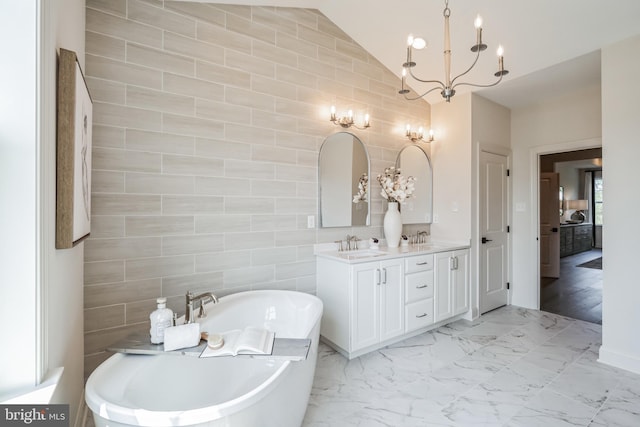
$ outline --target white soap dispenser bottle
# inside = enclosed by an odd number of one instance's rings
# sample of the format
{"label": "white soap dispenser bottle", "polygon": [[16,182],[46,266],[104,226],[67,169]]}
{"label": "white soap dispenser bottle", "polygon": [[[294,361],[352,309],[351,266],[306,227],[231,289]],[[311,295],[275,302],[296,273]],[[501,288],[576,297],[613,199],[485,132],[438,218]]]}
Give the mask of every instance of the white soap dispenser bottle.
{"label": "white soap dispenser bottle", "polygon": [[172,326],[173,314],[172,310],[166,307],[166,297],[162,297],[157,299],[157,309],[150,314],[150,320],[151,326],[150,331],[151,343],[156,344],[160,344],[164,342],[164,329]]}

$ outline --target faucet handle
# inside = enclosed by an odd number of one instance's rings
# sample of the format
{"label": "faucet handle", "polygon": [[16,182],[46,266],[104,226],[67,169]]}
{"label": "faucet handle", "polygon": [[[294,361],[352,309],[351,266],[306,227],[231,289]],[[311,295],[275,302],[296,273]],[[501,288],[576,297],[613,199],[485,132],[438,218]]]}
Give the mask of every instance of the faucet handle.
{"label": "faucet handle", "polygon": [[337,240],[333,243],[336,243],[338,247],[338,252],[342,252],[343,250],[343,244],[342,240]]}

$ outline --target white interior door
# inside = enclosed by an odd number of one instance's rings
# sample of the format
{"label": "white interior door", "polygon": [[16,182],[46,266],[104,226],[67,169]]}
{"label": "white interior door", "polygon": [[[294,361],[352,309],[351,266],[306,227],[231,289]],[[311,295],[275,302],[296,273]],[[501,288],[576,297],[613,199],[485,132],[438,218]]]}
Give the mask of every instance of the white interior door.
{"label": "white interior door", "polygon": [[480,282],[479,305],[481,314],[507,304],[508,300],[508,267],[509,247],[508,220],[508,156],[482,151],[480,151],[480,188],[479,197],[480,205],[479,232],[482,240],[479,246],[480,256]]}

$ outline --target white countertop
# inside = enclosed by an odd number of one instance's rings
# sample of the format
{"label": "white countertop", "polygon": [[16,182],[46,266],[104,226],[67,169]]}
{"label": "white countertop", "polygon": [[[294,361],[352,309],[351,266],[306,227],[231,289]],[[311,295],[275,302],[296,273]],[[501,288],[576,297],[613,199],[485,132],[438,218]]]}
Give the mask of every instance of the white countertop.
{"label": "white countertop", "polygon": [[[412,256],[442,252],[469,248],[471,246],[467,243],[437,242],[429,242],[429,243],[401,246],[395,248],[391,248],[381,245],[377,248],[373,248],[367,247],[356,250],[346,251],[340,251],[336,250],[336,244],[332,243],[315,245],[314,250],[315,255],[319,257],[335,260],[350,264],[398,258],[408,256]],[[366,247],[366,244],[361,245]]]}

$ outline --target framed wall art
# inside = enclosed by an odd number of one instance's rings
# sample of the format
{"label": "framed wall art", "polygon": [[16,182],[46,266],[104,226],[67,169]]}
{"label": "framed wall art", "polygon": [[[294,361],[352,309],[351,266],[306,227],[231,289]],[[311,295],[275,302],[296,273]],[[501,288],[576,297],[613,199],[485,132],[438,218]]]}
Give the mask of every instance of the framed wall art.
{"label": "framed wall art", "polygon": [[71,248],[90,234],[91,214],[91,175],[92,101],[75,52],[60,48],[58,65],[57,105],[56,194],[56,249]]}

